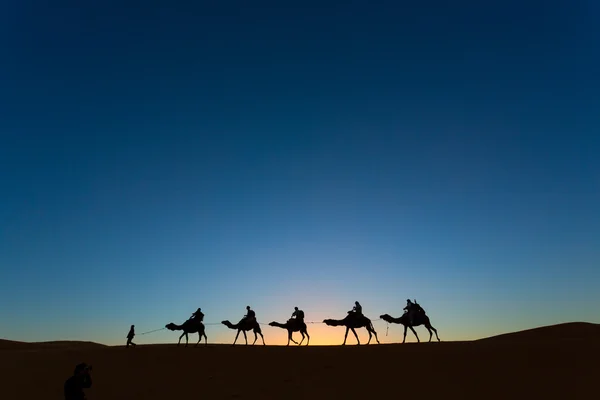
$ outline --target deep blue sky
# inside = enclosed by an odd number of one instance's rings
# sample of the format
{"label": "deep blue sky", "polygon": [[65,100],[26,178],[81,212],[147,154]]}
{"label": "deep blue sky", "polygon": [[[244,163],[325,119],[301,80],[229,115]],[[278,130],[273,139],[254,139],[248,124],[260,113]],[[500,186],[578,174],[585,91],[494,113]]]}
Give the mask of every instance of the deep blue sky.
{"label": "deep blue sky", "polygon": [[[249,303],[261,322],[284,321],[297,305],[305,310],[309,321],[342,316],[358,299],[371,319],[385,313],[400,315],[407,296],[421,301],[445,340],[467,339],[545,324],[576,320],[598,322],[600,245],[600,7],[596,1],[429,1],[192,1],[186,2],[50,1],[2,1],[0,12],[0,337],[22,340],[83,339],[113,344],[122,342],[131,322],[141,332],[184,320],[200,305],[208,322],[240,319]],[[341,329],[313,325],[313,343],[339,343],[344,335]],[[209,340],[229,342],[235,333],[219,326],[209,326]],[[164,331],[137,339],[141,342],[173,341],[178,334]],[[385,324],[375,323],[385,342],[401,338],[401,328],[394,326],[385,338]],[[264,330],[269,343],[282,342],[285,332],[268,327]]]}

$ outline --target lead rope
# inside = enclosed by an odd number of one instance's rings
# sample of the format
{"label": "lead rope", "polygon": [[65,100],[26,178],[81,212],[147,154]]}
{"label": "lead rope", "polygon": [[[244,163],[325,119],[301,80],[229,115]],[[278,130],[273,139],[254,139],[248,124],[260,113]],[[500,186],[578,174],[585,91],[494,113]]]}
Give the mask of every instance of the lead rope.
{"label": "lead rope", "polygon": [[159,331],[166,329],[166,327],[164,327],[162,328],[153,330],[145,332],[138,334],[139,335],[144,335]]}
{"label": "lead rope", "polygon": [[389,326],[389,322],[385,324],[387,325],[386,328],[386,338],[388,336]]}

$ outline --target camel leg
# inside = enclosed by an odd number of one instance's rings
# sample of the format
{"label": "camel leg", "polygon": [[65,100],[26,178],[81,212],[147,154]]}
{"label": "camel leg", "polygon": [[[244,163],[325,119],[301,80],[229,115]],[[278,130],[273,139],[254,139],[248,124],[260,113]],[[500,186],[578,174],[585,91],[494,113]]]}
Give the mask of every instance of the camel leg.
{"label": "camel leg", "polygon": [[234,341],[232,345],[232,346],[235,345],[236,342],[240,333],[240,330],[238,330]]}
{"label": "camel leg", "polygon": [[185,334],[185,331],[184,334],[183,332],[179,338],[178,344],[177,344],[179,347],[181,340]]}
{"label": "camel leg", "polygon": [[253,346],[256,342],[258,337],[257,335],[257,332],[255,331],[253,331],[255,338],[252,344]]}
{"label": "camel leg", "polygon": [[306,344],[308,347],[309,343],[310,337],[307,331],[305,331],[305,332],[307,339],[307,344]]}
{"label": "camel leg", "polygon": [[303,343],[303,342],[305,338],[305,334],[302,330],[301,332],[302,338],[300,342],[300,343],[297,344],[300,345]]}
{"label": "camel leg", "polygon": [[264,337],[261,331],[258,331],[258,333],[261,337],[263,344],[264,345],[266,345],[264,339]]}
{"label": "camel leg", "polygon": [[430,324],[428,325],[426,325],[426,326],[430,333],[430,340],[429,340],[431,343],[432,333],[431,335],[431,331],[432,329],[434,333],[435,332],[436,337],[439,343],[440,340],[436,329]]}
{"label": "camel leg", "polygon": [[354,328],[351,328],[351,329],[357,340],[357,345],[360,345],[360,341],[356,331]]}
{"label": "camel leg", "polygon": [[380,344],[378,337],[376,332],[372,326],[367,326],[367,330],[369,333],[369,340],[367,344],[369,344],[371,340],[372,337],[370,336],[374,335],[378,344]]}
{"label": "camel leg", "polygon": [[290,331],[288,331],[288,341],[286,346],[289,346],[289,344],[292,339],[292,332]]}
{"label": "camel leg", "polygon": [[367,326],[366,328],[369,335],[369,338],[366,344],[368,345],[372,339],[372,334],[370,328]]}
{"label": "camel leg", "polygon": [[248,345],[247,338],[247,336],[246,331],[242,330],[242,332],[244,336],[245,340],[245,344]]}
{"label": "camel leg", "polygon": [[[290,339],[293,343],[298,345],[298,341],[297,343],[293,338],[293,332],[291,331],[289,331],[289,341]],[[288,343],[289,345],[289,342]]]}
{"label": "camel leg", "polygon": [[401,343],[405,343],[406,336],[407,332],[407,327],[408,326],[404,325],[404,329],[403,342]]}
{"label": "camel leg", "polygon": [[378,344],[380,344],[380,341],[378,339],[377,333],[371,323],[371,326],[367,328],[371,332],[372,332],[375,337]]}
{"label": "camel leg", "polygon": [[185,347],[189,346],[188,345],[188,343],[189,337],[187,332],[185,332],[186,343]]}
{"label": "camel leg", "polygon": [[347,338],[349,330],[349,329],[350,328],[346,327],[346,333],[345,331],[344,341],[342,345],[345,345],[346,343]]}
{"label": "camel leg", "polygon": [[430,335],[430,337],[428,341],[429,342],[431,342],[432,337],[432,333],[431,329],[427,326],[425,326],[428,331]]}
{"label": "camel leg", "polygon": [[199,334],[198,341],[195,346],[197,347],[199,343],[200,343],[202,338],[202,335],[199,331],[198,336]]}
{"label": "camel leg", "polygon": [[205,345],[207,345],[207,335],[204,333],[203,335],[205,339]]}
{"label": "camel leg", "polygon": [[417,339],[418,342],[420,342],[420,340],[416,332],[412,326],[409,326],[409,327],[414,334]]}

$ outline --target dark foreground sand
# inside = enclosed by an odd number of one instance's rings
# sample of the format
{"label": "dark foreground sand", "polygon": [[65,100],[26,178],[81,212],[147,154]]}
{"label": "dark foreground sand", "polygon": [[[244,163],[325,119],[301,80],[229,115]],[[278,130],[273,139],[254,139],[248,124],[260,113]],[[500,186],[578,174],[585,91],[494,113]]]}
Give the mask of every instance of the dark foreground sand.
{"label": "dark foreground sand", "polygon": [[45,400],[62,399],[62,386],[76,363],[83,361],[93,364],[94,385],[87,392],[89,400],[254,399],[554,399],[594,399],[600,397],[600,324],[575,323],[542,328],[471,342],[414,343],[394,345],[289,347],[212,345],[186,348],[172,345],[146,345],[131,349],[78,342],[32,343],[0,341],[0,398],[8,400]]}

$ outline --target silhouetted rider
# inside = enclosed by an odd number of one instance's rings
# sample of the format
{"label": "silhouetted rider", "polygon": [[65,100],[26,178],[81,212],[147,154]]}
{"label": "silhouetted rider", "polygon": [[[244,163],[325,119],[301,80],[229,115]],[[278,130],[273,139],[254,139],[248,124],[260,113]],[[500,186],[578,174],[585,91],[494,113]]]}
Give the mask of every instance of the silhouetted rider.
{"label": "silhouetted rider", "polygon": [[84,363],[80,363],[75,367],[73,376],[66,381],[64,385],[64,392],[65,400],[85,400],[86,398],[85,394],[82,390],[86,388],[90,388],[92,384],[91,374],[91,367]]}
{"label": "silhouetted rider", "polygon": [[295,311],[292,314],[291,318],[294,319],[294,318],[298,321],[303,322],[304,318],[304,312],[297,307],[294,307]]}
{"label": "silhouetted rider", "polygon": [[362,307],[358,301],[355,301],[355,305],[352,310],[350,315],[354,315],[356,317],[360,317],[363,315],[362,312]]}
{"label": "silhouetted rider", "polygon": [[249,307],[251,306],[247,306],[246,309],[247,309],[247,313],[244,317],[245,320],[249,322],[254,322],[256,321],[256,317],[255,312]]}
{"label": "silhouetted rider", "polygon": [[202,322],[204,317],[204,315],[201,310],[201,308],[199,308],[192,314],[193,315],[189,318],[198,322]]}
{"label": "silhouetted rider", "polygon": [[407,300],[407,304],[404,308],[403,310],[405,310],[408,314],[409,321],[410,325],[413,325],[414,323],[414,317],[416,309],[415,304],[410,301],[412,300],[408,299]]}

